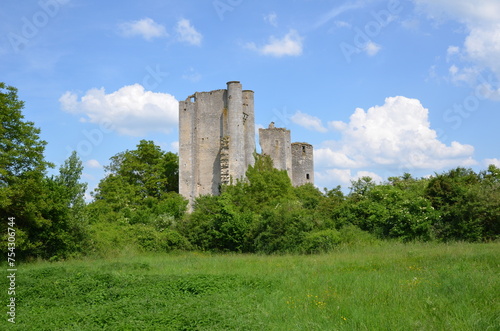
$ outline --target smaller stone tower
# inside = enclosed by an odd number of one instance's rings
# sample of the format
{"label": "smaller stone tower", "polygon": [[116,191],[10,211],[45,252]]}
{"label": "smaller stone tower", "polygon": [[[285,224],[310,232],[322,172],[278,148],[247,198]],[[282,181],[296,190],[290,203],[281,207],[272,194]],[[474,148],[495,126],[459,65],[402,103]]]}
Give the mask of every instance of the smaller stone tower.
{"label": "smaller stone tower", "polygon": [[314,184],[314,172],[313,149],[313,145],[306,143],[301,143],[297,142],[291,144],[292,156],[292,182],[294,186],[299,186],[308,183]]}
{"label": "smaller stone tower", "polygon": [[269,155],[273,161],[274,168],[281,170],[286,170],[294,186],[299,186],[308,183],[314,183],[314,173],[313,150],[313,145],[306,143],[291,143],[291,139],[290,130],[283,128],[276,128],[272,121],[267,129],[259,129],[259,142],[262,150],[262,154]]}
{"label": "smaller stone tower", "polygon": [[273,161],[274,168],[287,171],[291,179],[292,168],[291,140],[290,130],[283,128],[278,128],[274,127],[274,122],[272,122],[267,129],[259,129],[259,142],[263,154],[270,156]]}

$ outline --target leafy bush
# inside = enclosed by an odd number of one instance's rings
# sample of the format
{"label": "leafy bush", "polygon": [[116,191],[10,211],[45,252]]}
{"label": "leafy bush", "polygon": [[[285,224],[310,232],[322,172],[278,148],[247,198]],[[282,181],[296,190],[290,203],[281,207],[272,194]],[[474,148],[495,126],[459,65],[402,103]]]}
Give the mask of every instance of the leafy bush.
{"label": "leafy bush", "polygon": [[301,207],[300,203],[296,202],[287,202],[289,203],[280,204],[271,209],[269,208],[263,211],[259,220],[254,226],[252,235],[254,244],[255,251],[264,253],[283,252],[295,252],[299,251],[299,246],[306,234],[315,228],[314,216],[306,210]]}
{"label": "leafy bush", "polygon": [[366,246],[370,246],[375,244],[380,241],[372,234],[366,231],[361,230],[360,228],[354,225],[350,224],[341,228],[339,231],[340,232],[341,244],[349,246],[357,246],[361,247]]}
{"label": "leafy bush", "polygon": [[247,243],[247,237],[250,226],[253,222],[254,214],[249,212],[240,212],[227,198],[227,194],[220,196],[202,196],[197,199],[193,211],[180,226],[181,231],[197,249],[206,250],[227,251],[246,252],[251,250]]}
{"label": "leafy bush", "polygon": [[187,239],[177,231],[170,228],[159,230],[153,225],[139,224],[127,225],[111,223],[107,224],[101,223],[96,223],[91,226],[92,236],[91,253],[100,256],[118,255],[124,251],[166,252],[177,250],[188,250],[193,248]]}
{"label": "leafy bush", "polygon": [[178,232],[174,230],[169,229],[160,232],[151,225],[138,224],[128,228],[129,237],[133,238],[133,239],[142,250],[150,252],[166,252],[174,250],[184,250],[192,248],[189,241]]}
{"label": "leafy bush", "polygon": [[500,170],[491,164],[487,171],[478,175],[469,169],[457,168],[443,174],[438,175],[431,179],[425,193],[427,198],[432,202],[432,206],[440,213],[440,219],[435,225],[436,236],[443,241],[456,240],[479,241],[499,236],[500,228],[499,224],[500,218],[500,193]]}
{"label": "leafy bush", "polygon": [[300,246],[300,250],[305,253],[309,254],[316,253],[321,253],[328,252],[334,249],[341,241],[341,234],[338,230],[332,229],[327,229],[329,230],[324,230],[307,233],[304,238]]}

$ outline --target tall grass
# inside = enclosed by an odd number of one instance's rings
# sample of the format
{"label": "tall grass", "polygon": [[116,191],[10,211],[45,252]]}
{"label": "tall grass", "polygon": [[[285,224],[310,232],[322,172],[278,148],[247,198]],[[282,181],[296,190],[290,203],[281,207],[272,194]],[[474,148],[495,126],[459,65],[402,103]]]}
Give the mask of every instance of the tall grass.
{"label": "tall grass", "polygon": [[[7,326],[21,330],[187,330],[500,330],[500,243],[480,244],[399,244],[393,243],[373,247],[351,248],[323,255],[215,255],[195,252],[171,254],[137,255],[93,260],[78,260],[54,263],[36,262],[19,266],[17,283],[17,324]],[[2,291],[2,302],[7,302],[6,291]],[[4,320],[3,325],[11,324]]]}

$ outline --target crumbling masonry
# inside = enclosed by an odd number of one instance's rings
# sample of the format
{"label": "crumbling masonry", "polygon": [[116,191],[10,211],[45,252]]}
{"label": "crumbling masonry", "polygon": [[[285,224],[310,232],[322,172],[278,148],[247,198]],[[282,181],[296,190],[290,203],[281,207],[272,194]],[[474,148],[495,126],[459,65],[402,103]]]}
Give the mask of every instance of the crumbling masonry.
{"label": "crumbling masonry", "polygon": [[[191,202],[198,196],[207,194],[218,195],[221,184],[229,184],[240,179],[244,179],[248,166],[254,164],[255,139],[254,92],[249,90],[242,90],[242,85],[236,81],[227,82],[227,88],[208,92],[197,92],[179,103],[179,192]],[[290,136],[290,131],[283,128],[275,128],[272,122],[268,129],[259,129],[259,142],[263,154],[270,155],[276,168],[286,170],[292,182],[296,186],[314,182],[313,159],[313,146],[306,143],[291,143]]]}

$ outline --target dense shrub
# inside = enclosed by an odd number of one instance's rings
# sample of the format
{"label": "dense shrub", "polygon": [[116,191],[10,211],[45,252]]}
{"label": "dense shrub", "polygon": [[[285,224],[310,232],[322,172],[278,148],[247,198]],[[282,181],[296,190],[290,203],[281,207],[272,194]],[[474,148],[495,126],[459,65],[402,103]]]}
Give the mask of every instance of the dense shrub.
{"label": "dense shrub", "polygon": [[360,228],[354,225],[350,224],[343,227],[339,230],[340,234],[341,242],[342,245],[351,246],[360,246],[358,247],[367,246],[371,246],[377,244],[380,240],[378,239],[372,234],[366,231],[361,230]]}
{"label": "dense shrub", "polygon": [[436,176],[430,180],[425,192],[427,198],[431,201],[432,205],[439,213],[440,217],[435,226],[436,236],[442,240],[456,240],[479,241],[487,239],[494,239],[500,235],[500,193],[500,170],[491,164],[487,171],[477,174],[470,169],[458,168]]}
{"label": "dense shrub", "polygon": [[299,247],[307,232],[311,231],[315,228],[313,215],[302,208],[298,202],[291,202],[284,204],[279,204],[274,208],[270,208],[263,211],[259,220],[253,230],[254,245],[255,251],[264,253],[283,252],[296,252],[300,250]]}
{"label": "dense shrub", "polygon": [[250,227],[253,221],[254,213],[238,211],[236,207],[227,200],[227,194],[221,196],[202,196],[197,199],[192,213],[185,218],[184,222],[180,226],[181,231],[197,249],[206,250],[229,251],[243,252],[251,250],[247,242],[247,238]]}
{"label": "dense shrub", "polygon": [[311,232],[307,233],[304,238],[300,246],[300,250],[305,253],[311,254],[312,253],[321,253],[330,251],[340,244],[341,240],[341,234],[338,230],[334,229],[329,229],[327,230],[323,230]]}

